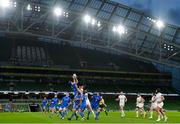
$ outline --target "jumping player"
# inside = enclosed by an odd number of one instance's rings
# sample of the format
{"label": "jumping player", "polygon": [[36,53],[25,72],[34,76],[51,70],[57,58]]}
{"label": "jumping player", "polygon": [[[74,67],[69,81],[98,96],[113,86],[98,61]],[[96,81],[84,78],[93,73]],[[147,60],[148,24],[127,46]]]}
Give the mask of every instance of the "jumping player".
{"label": "jumping player", "polygon": [[121,113],[121,117],[125,117],[124,108],[125,104],[127,101],[127,99],[123,92],[121,90],[120,94],[116,100],[117,101],[119,101],[119,105]]}
{"label": "jumping player", "polygon": [[72,77],[73,80],[68,82],[70,83],[68,84],[70,84],[74,94],[74,96],[76,96],[78,92],[78,85],[77,87],[78,82],[77,75],[75,74],[73,74]]}

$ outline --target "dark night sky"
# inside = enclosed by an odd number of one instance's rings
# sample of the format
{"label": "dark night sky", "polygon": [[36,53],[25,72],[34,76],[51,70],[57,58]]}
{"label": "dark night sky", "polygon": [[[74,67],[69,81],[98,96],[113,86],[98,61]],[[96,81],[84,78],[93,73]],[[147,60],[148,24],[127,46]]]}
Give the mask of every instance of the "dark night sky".
{"label": "dark night sky", "polygon": [[165,22],[175,25],[180,26],[180,0],[111,0],[113,1],[121,3],[137,9],[142,10],[149,13],[149,14],[158,18],[164,21]]}

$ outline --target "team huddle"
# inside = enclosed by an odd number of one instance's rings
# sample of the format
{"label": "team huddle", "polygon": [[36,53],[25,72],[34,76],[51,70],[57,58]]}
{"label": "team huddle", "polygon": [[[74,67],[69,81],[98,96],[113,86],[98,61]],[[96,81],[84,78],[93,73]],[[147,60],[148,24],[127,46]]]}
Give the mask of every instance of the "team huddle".
{"label": "team huddle", "polygon": [[[69,119],[67,120],[71,120],[75,117],[76,120],[78,120],[80,114],[81,120],[87,119],[88,121],[90,117],[91,112],[95,120],[98,120],[101,111],[104,111],[107,116],[108,114],[108,113],[106,109],[107,105],[105,103],[103,98],[99,93],[93,94],[91,102],[88,97],[88,93],[84,86],[85,85],[78,85],[78,82],[77,75],[73,73],[72,80],[73,81],[69,81],[70,86],[72,87],[73,93],[73,97],[71,100],[70,95],[68,92],[60,101],[57,97],[57,95],[54,96],[51,101],[49,105],[46,96],[43,100],[42,103],[42,107],[44,112],[47,112],[48,108],[51,114],[50,117],[51,117],[55,114],[59,114],[61,119],[64,119],[67,114],[68,111],[70,106],[72,105],[72,114],[70,117],[66,117]],[[164,99],[163,95],[160,93],[160,89],[157,89],[155,95],[154,93],[150,101],[151,102],[151,106],[149,111],[150,113],[150,117],[148,118],[152,119],[153,117],[153,111],[155,111],[158,113],[158,117],[157,121],[159,121],[164,118],[164,121],[167,121],[167,117],[163,108],[164,102],[163,104]],[[140,95],[138,95],[136,101],[136,117],[139,117],[139,114],[146,118],[146,113],[144,109],[144,102],[145,102],[144,98]],[[117,99],[114,100],[119,101],[119,105],[121,114],[121,117],[125,117],[124,106],[125,108],[125,103],[127,102],[127,98],[123,92],[120,92],[120,94]],[[85,109],[87,112],[87,117],[85,117],[85,113],[84,115]]]}

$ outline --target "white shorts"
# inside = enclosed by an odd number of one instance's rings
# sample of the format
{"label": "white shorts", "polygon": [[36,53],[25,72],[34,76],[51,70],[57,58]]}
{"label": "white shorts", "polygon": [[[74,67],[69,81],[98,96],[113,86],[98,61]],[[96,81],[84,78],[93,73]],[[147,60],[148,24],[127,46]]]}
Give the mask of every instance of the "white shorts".
{"label": "white shorts", "polygon": [[120,107],[124,107],[125,105],[125,103],[121,103],[120,101],[119,105]]}
{"label": "white shorts", "polygon": [[143,108],[144,107],[144,103],[140,103],[138,104],[137,105],[138,108]]}
{"label": "white shorts", "polygon": [[152,103],[151,105],[151,109],[156,109],[157,107],[157,103]]}
{"label": "white shorts", "polygon": [[164,103],[162,102],[158,103],[157,102],[157,107],[162,108],[163,108]]}

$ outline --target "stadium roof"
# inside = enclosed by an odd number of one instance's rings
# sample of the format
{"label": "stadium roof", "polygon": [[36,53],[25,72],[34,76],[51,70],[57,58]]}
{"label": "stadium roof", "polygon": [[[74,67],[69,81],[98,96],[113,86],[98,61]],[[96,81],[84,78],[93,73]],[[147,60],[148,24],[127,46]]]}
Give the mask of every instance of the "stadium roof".
{"label": "stadium roof", "polygon": [[[0,29],[1,33],[14,34],[23,34],[35,36],[42,38],[53,39],[50,41],[55,42],[66,41],[75,44],[87,45],[92,47],[96,47],[102,49],[108,49],[112,51],[117,53],[121,53],[136,57],[150,61],[172,65],[180,68],[180,27],[179,27],[165,23],[162,28],[158,28],[156,25],[159,19],[148,15],[145,13],[121,4],[107,0],[11,0],[9,7],[4,8],[0,8],[2,12],[0,15]],[[113,32],[113,27],[118,27],[118,25],[122,25],[125,29],[125,33],[121,34]],[[88,24],[83,21],[85,15],[89,16],[93,22],[88,23]],[[59,15],[55,15],[54,12],[54,8],[58,8],[61,9],[55,12]],[[94,25],[95,22],[98,25]]]}

